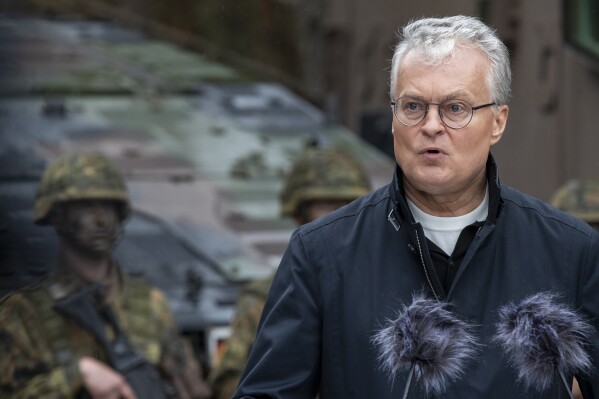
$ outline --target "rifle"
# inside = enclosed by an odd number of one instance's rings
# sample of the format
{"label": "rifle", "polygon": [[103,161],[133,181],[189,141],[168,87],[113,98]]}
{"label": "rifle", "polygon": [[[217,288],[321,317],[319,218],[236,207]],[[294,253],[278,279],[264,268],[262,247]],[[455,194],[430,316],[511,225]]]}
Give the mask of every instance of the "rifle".
{"label": "rifle", "polygon": [[[172,391],[172,387],[166,386],[155,367],[150,363],[134,349],[121,329],[117,319],[110,305],[101,300],[103,293],[103,287],[98,283],[94,283],[70,295],[55,302],[54,308],[60,313],[76,322],[79,326],[91,333],[106,352],[110,365],[124,376],[138,398],[149,399],[160,399],[175,398],[176,396]],[[109,323],[115,332],[115,340],[109,341],[105,334],[105,322]],[[89,393],[85,392],[83,398],[89,397]]]}

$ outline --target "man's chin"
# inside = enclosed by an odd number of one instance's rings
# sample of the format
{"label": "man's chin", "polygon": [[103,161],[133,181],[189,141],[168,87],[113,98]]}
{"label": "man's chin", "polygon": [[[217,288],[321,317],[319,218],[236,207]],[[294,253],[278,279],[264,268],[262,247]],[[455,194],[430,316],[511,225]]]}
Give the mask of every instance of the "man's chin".
{"label": "man's chin", "polygon": [[76,251],[83,255],[92,259],[102,259],[111,256],[114,246],[114,242],[110,241],[110,242],[103,241],[101,242],[87,243],[85,244],[79,243],[73,246]]}
{"label": "man's chin", "polygon": [[111,248],[107,249],[101,248],[83,248],[81,252],[90,258],[95,259],[102,259],[107,258],[111,256],[112,252]]}
{"label": "man's chin", "polygon": [[451,184],[447,176],[430,174],[425,176],[419,176],[414,179],[410,182],[413,187],[417,190],[431,195],[441,195],[446,193]]}

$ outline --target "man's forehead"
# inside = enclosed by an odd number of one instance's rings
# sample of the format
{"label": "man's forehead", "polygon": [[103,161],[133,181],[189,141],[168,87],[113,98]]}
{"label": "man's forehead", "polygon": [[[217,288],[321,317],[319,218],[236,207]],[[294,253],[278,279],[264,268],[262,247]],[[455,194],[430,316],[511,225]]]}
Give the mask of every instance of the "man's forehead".
{"label": "man's forehead", "polygon": [[452,65],[463,63],[487,70],[490,66],[489,58],[481,49],[472,47],[464,47],[460,46],[455,48],[453,51],[446,54],[430,54],[422,49],[412,49],[406,52],[400,61],[397,68],[398,77],[410,69],[415,69],[422,71],[434,72],[440,69],[444,69]]}
{"label": "man's forehead", "polygon": [[[396,97],[410,96],[429,101],[442,101],[450,99],[460,99],[471,100],[481,95],[481,90],[489,89],[487,79],[490,66],[489,60],[481,50],[473,48],[458,48],[451,57],[447,57],[441,62],[432,64],[421,50],[412,51],[408,52],[399,65],[396,83]],[[435,96],[434,100],[430,96],[433,92]]]}

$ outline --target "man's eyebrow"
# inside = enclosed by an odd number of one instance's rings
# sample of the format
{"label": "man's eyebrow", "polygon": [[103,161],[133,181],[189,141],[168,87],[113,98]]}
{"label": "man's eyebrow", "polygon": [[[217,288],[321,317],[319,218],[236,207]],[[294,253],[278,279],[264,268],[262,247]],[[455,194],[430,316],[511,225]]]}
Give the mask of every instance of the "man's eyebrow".
{"label": "man's eyebrow", "polygon": [[[463,90],[458,90],[458,91],[450,93],[440,98],[439,102],[443,102],[449,100],[454,100],[458,99],[465,100],[470,100],[472,96],[470,92]],[[424,102],[428,102],[429,100],[420,95],[408,92],[405,93],[401,93],[403,94],[399,97],[407,97]]]}
{"label": "man's eyebrow", "polygon": [[461,99],[462,100],[467,100],[471,99],[472,95],[468,92],[463,90],[459,90],[459,91],[454,92],[442,97],[441,102],[449,100]]}
{"label": "man's eyebrow", "polygon": [[399,97],[408,97],[412,99],[417,100],[424,102],[428,101],[422,96],[415,94],[413,94],[408,92],[406,93],[401,93],[403,94]]}

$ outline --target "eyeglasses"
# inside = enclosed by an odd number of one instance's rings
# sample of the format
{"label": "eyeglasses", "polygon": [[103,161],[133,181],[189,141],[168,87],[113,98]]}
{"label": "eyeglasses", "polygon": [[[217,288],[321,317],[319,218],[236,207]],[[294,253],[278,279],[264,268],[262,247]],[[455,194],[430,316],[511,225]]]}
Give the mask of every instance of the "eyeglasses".
{"label": "eyeglasses", "polygon": [[477,106],[473,106],[468,102],[464,100],[453,99],[447,100],[441,103],[427,103],[414,97],[401,97],[394,101],[390,101],[395,116],[399,122],[407,126],[414,126],[420,123],[425,117],[429,110],[429,105],[437,105],[440,118],[447,127],[454,129],[460,129],[466,127],[472,119],[474,111],[497,104],[494,102]]}

